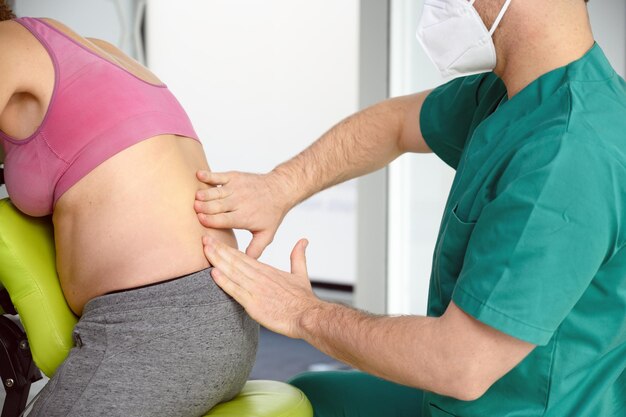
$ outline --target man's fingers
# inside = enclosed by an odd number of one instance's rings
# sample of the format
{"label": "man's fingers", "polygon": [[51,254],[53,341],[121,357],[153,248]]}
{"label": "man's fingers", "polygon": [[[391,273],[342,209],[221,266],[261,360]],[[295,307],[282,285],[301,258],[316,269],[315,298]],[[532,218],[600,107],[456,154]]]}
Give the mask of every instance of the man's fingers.
{"label": "man's fingers", "polygon": [[268,232],[259,232],[253,234],[253,237],[249,245],[246,250],[246,254],[254,259],[258,259],[261,255],[266,247],[272,242],[273,238],[272,234]]}
{"label": "man's fingers", "polygon": [[291,262],[291,273],[297,275],[307,275],[307,269],[305,252],[308,245],[308,240],[302,239],[297,242],[293,250],[292,250],[290,258]]}
{"label": "man's fingers", "polygon": [[198,218],[201,224],[206,227],[211,228],[223,229],[234,228],[239,228],[231,212],[226,213],[214,214],[209,215],[205,214],[201,210],[198,214]]}
{"label": "man's fingers", "polygon": [[224,185],[228,183],[230,179],[229,173],[216,173],[204,170],[201,170],[196,173],[198,179],[203,182],[207,184],[216,186],[219,185]]}
{"label": "man's fingers", "polygon": [[212,277],[216,284],[232,297],[240,304],[245,306],[246,302],[250,299],[250,293],[245,289],[236,283],[218,269],[212,268],[211,273]]}
{"label": "man's fingers", "polygon": [[202,240],[204,248],[204,252],[211,265],[218,268],[230,278],[229,270],[228,268],[232,261],[233,255],[228,250],[226,246],[209,236],[204,236]]}
{"label": "man's fingers", "polygon": [[196,191],[196,200],[207,202],[209,201],[216,200],[226,199],[232,195],[232,191],[230,191],[229,187],[218,186],[210,188]]}
{"label": "man's fingers", "polygon": [[210,201],[202,203],[197,200],[194,204],[194,209],[199,213],[209,215],[213,215],[230,212],[231,209],[229,204],[223,200],[213,200],[215,201]]}
{"label": "man's fingers", "polygon": [[219,242],[209,236],[203,238],[204,250],[208,260],[212,265],[216,267],[229,278],[241,286],[246,287],[246,280],[257,277],[261,272],[256,268],[257,261],[250,258],[236,249],[230,247]]}

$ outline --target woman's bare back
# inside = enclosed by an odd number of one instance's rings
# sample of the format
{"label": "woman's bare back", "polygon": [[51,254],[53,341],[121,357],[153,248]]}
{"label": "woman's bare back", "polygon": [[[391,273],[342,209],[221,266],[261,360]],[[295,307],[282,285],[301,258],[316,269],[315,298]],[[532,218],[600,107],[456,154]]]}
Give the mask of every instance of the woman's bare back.
{"label": "woman's bare back", "polygon": [[[232,232],[205,229],[198,221],[193,206],[196,190],[206,186],[197,181],[195,172],[208,166],[201,144],[193,139],[172,135],[161,135],[139,142],[105,161],[74,185],[58,200],[53,215],[57,256],[57,268],[64,292],[70,306],[79,315],[88,300],[108,292],[154,283],[200,270],[209,265],[202,251],[201,235],[212,234],[232,245],[237,245]],[[29,38],[25,28],[16,28],[23,40],[31,45],[24,50],[25,59],[33,63],[30,90],[15,94],[2,113],[0,125],[6,133],[18,137],[28,137],[42,123],[54,88],[54,68],[44,47],[33,37]],[[113,64],[119,66],[147,82],[155,84],[161,83],[156,76],[113,46],[100,40],[82,38],[58,22],[45,20],[50,24]],[[13,22],[3,22],[7,24],[20,25]]]}

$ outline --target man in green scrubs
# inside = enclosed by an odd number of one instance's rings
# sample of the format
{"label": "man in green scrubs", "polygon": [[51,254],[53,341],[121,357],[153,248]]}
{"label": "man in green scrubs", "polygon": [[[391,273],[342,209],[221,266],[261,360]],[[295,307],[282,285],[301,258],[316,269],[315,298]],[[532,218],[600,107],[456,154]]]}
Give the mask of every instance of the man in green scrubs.
{"label": "man in green scrubs", "polygon": [[[494,71],[458,78],[430,92],[388,100],[344,120],[299,155],[265,175],[200,173],[201,180],[221,187],[198,192],[196,207],[202,222],[213,227],[234,227],[252,230],[254,237],[246,255],[207,239],[205,251],[214,268],[213,279],[263,325],[288,336],[302,338],[335,357],[363,371],[305,374],[291,381],[306,393],[319,417],[352,416],[465,416],[626,417],[626,83],[617,75],[592,37],[584,0],[513,0],[493,36],[497,59]],[[292,273],[280,271],[256,261],[290,208],[321,189],[382,167],[404,152],[431,152],[457,170],[434,253],[427,317],[396,317],[374,316],[315,298],[308,283],[304,253],[306,241],[299,241],[292,253]],[[473,6],[488,29],[497,18],[506,0],[477,0]]]}

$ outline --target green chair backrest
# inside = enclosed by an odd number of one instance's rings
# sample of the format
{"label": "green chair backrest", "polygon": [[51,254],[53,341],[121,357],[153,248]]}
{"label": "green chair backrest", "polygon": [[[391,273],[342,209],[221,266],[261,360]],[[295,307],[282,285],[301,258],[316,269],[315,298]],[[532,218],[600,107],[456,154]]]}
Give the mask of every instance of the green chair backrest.
{"label": "green chair backrest", "polygon": [[50,217],[34,218],[21,213],[8,199],[1,199],[0,204],[0,283],[7,289],[14,306],[18,312],[28,338],[34,362],[46,376],[51,377],[64,360],[73,346],[72,331],[78,319],[71,311],[65,300],[56,271],[55,247],[52,222]]}

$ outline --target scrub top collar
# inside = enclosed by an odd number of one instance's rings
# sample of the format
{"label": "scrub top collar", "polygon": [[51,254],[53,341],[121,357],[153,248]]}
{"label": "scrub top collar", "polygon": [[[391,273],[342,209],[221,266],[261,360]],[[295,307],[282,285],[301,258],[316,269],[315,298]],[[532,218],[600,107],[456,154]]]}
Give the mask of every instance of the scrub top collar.
{"label": "scrub top collar", "polygon": [[505,95],[497,110],[494,114],[510,122],[518,120],[538,107],[561,88],[566,88],[570,82],[601,82],[613,78],[616,74],[600,46],[595,41],[593,46],[580,58],[564,66],[553,70],[539,77],[510,99]]}

